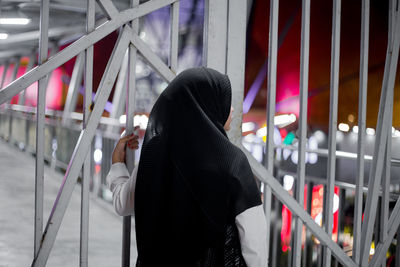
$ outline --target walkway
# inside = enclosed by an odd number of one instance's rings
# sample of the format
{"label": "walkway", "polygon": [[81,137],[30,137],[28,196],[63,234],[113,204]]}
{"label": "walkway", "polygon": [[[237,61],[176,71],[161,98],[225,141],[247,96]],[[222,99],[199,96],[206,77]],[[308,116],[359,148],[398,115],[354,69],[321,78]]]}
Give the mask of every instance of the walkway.
{"label": "walkway", "polygon": [[[31,265],[33,254],[33,241],[35,162],[34,157],[17,149],[0,139],[0,267],[26,267]],[[91,197],[90,205],[89,256],[89,266],[103,267],[121,266],[121,256],[122,218],[115,214],[111,205],[99,199]],[[76,186],[53,248],[46,266],[79,267],[80,205],[80,186]],[[45,174],[44,217],[46,222],[64,175],[45,166]],[[136,249],[134,231],[132,231],[131,266],[135,266],[136,258]]]}

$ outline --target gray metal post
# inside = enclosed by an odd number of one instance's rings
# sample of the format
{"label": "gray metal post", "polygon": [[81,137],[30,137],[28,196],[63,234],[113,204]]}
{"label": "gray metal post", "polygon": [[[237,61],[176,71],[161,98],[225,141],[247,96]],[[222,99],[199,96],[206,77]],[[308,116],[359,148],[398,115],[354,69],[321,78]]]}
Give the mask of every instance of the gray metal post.
{"label": "gray metal post", "polygon": [[76,58],[76,59],[73,71],[71,77],[68,89],[67,96],[64,108],[62,120],[62,123],[65,124],[69,122],[71,113],[75,111],[81,83],[84,71],[84,66],[85,52],[81,52]]}
{"label": "gray metal post", "polygon": [[[336,142],[337,120],[338,98],[339,72],[340,41],[340,28],[341,6],[341,0],[334,0],[332,26],[332,40],[331,59],[330,104],[329,132],[328,143],[329,155],[328,153],[327,189],[324,193],[325,198],[324,205],[324,223],[325,229],[329,236],[332,237],[333,213],[333,207],[334,187],[335,179],[336,157]],[[324,247],[323,266],[330,267],[331,263],[331,251],[329,247]]]}
{"label": "gray metal post", "polygon": [[[267,124],[266,158],[265,166],[269,174],[272,176],[274,164],[274,145],[273,141],[275,108],[276,94],[276,83],[277,61],[278,37],[278,26],[279,4],[279,0],[271,0],[270,4],[269,27],[268,62],[268,73],[267,86],[268,94],[266,110],[267,110],[266,118]],[[264,208],[267,224],[267,231],[266,235],[267,243],[267,265],[269,262],[269,251],[271,211],[271,188],[264,182]]]}
{"label": "gray metal post", "polygon": [[395,261],[395,265],[396,263],[395,267],[400,267],[400,226],[397,231],[397,235],[396,240],[397,241],[396,246]]}
{"label": "gray metal post", "polygon": [[14,64],[13,69],[12,77],[11,81],[12,81],[16,80],[18,71],[19,70],[21,58],[17,58]]}
{"label": "gray metal post", "polygon": [[[43,225],[43,203],[44,171],[44,130],[46,87],[47,84],[45,76],[38,81],[37,106],[36,148],[35,175],[35,210],[34,233],[34,258],[36,258],[42,243]],[[49,0],[41,0],[40,21],[39,57],[38,64],[42,64],[47,60],[48,52],[48,41],[49,5]]]}
{"label": "gray metal post", "polygon": [[3,68],[3,72],[0,86],[0,89],[4,87],[3,86],[5,82],[6,76],[9,66],[9,62],[6,62]]}
{"label": "gray metal post", "polygon": [[[128,78],[127,76],[126,99],[125,109],[126,111],[126,132],[132,132],[134,127],[133,122],[135,107],[136,78],[137,50],[130,42],[128,50],[127,64]],[[123,218],[122,241],[122,267],[130,267],[130,256],[131,234],[131,216],[126,216]],[[127,167],[130,174],[133,171],[135,162],[135,151],[127,147],[126,155],[126,159]],[[136,20],[131,21],[132,33],[137,35],[139,31],[139,19],[134,19]],[[130,4],[132,8],[139,5],[139,0],[131,0]]]}
{"label": "gray metal post", "polygon": [[178,52],[179,30],[179,1],[176,1],[178,2],[173,3],[170,9],[170,41],[171,45],[169,61],[171,70],[176,74],[177,73],[178,65]]}
{"label": "gray metal post", "polygon": [[[305,166],[305,154],[307,134],[307,116],[308,80],[309,58],[310,21],[310,0],[302,0],[302,25],[301,36],[300,77],[300,97],[299,130],[298,158],[297,169],[297,175],[295,196],[301,207],[304,206],[304,200]],[[301,266],[301,256],[302,240],[303,224],[300,218],[295,218],[295,226],[293,248],[292,266]]]}
{"label": "gray metal post", "polygon": [[[126,90],[128,66],[128,62],[129,54],[128,49],[127,49],[120,69],[115,87],[114,92],[112,103],[112,109],[110,114],[110,118],[118,119],[123,113],[123,112],[125,108],[126,96]],[[117,132],[120,128],[121,127],[110,125],[108,125],[107,130],[113,132]]]}
{"label": "gray metal post", "polygon": [[[80,238],[80,267],[88,267],[88,251],[89,229],[89,190],[91,174],[91,148],[86,156],[83,164],[82,175],[81,197]],[[85,50],[84,55],[85,79],[84,77],[85,90],[84,97],[83,120],[83,129],[86,129],[90,113],[90,105],[92,101],[93,81],[93,46],[90,46]],[[87,34],[94,30],[95,22],[95,0],[87,0],[86,28]],[[80,84],[79,80],[78,84]]]}
{"label": "gray metal post", "polygon": [[361,231],[363,198],[364,176],[364,168],[365,162],[364,158],[365,154],[366,122],[367,91],[368,73],[369,27],[369,0],[363,0],[362,5],[361,39],[360,66],[359,100],[358,117],[358,132],[357,155],[357,168],[355,200],[354,222],[353,235],[353,259],[358,265],[360,262]]}
{"label": "gray metal post", "polygon": [[226,73],[227,41],[228,15],[228,0],[204,0],[204,28],[203,61],[203,65],[217,70],[223,73]]}
{"label": "gray metal post", "polygon": [[231,129],[228,133],[229,138],[233,144],[241,144],[242,134],[242,122],[243,102],[244,88],[246,41],[246,18],[247,2],[240,0],[230,0],[228,7],[228,27],[226,55],[226,73],[230,79],[232,90],[232,105],[234,109],[232,116]]}

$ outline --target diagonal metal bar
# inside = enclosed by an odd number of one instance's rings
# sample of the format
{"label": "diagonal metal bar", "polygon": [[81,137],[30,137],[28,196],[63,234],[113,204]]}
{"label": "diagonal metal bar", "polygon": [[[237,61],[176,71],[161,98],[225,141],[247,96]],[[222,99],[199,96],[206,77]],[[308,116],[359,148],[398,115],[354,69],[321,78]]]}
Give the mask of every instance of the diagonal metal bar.
{"label": "diagonal metal bar", "polygon": [[[328,148],[327,177],[327,181],[326,192],[324,192],[324,225],[328,236],[332,237],[333,213],[333,204],[336,161],[336,138],[337,124],[338,102],[339,72],[340,46],[340,29],[341,7],[341,0],[334,0],[332,26],[332,38],[331,61],[330,88],[330,103],[329,126]],[[331,252],[329,247],[324,247],[323,266],[330,267],[331,263]]]}
{"label": "diagonal metal bar", "polygon": [[242,151],[246,154],[252,169],[255,175],[264,183],[268,184],[274,193],[275,196],[285,205],[289,208],[294,215],[299,217],[303,222],[322,244],[329,247],[332,253],[342,265],[347,266],[357,266],[354,262],[332,239],[312,218],[297,202],[282,186],[277,179],[270,174],[267,169],[263,166],[248,152],[246,148],[240,147]]}
{"label": "diagonal metal bar", "polygon": [[[373,228],[376,217],[377,204],[381,182],[384,157],[382,157],[386,148],[386,144],[388,133],[391,129],[391,121],[390,121],[392,110],[388,108],[390,105],[391,97],[393,94],[394,84],[396,75],[399,51],[400,38],[400,34],[393,34],[392,42],[388,43],[385,66],[378,117],[377,133],[376,135],[373,161],[369,177],[368,193],[366,203],[366,209],[364,214],[364,218],[362,226],[362,239],[361,243],[362,247],[361,252],[361,265],[365,266],[368,264],[370,245],[371,244]],[[399,31],[400,27],[399,10],[396,14],[395,24],[393,28],[394,33]]]}
{"label": "diagonal metal bar", "polygon": [[[267,120],[267,129],[266,152],[266,159],[265,166],[268,171],[268,174],[272,176],[273,172],[274,152],[274,145],[273,141],[274,127],[275,105],[276,99],[276,88],[277,66],[278,33],[279,0],[272,0],[270,3],[269,32],[268,55],[268,73],[267,88],[268,92],[266,108],[267,112],[266,116]],[[271,189],[268,185],[264,183],[264,201],[263,206],[266,218],[267,226],[266,238],[267,240],[267,264],[269,261],[270,227],[271,215]]]}
{"label": "diagonal metal bar", "polygon": [[[300,60],[301,64],[300,69],[300,93],[299,134],[298,157],[297,172],[297,176],[295,196],[301,207],[304,207],[304,194],[305,172],[305,155],[307,132],[307,113],[308,81],[309,59],[310,20],[310,0],[302,0],[302,21],[301,44],[301,56]],[[293,249],[292,266],[301,266],[301,248],[302,242],[303,222],[298,218],[296,218]]]}
{"label": "diagonal metal bar", "polygon": [[[390,193],[389,189],[390,185],[391,165],[390,163],[392,150],[391,151],[392,139],[392,135],[391,131],[388,131],[388,138],[386,146],[386,151],[384,157],[385,156],[383,177],[381,185],[382,187],[382,194],[381,198],[379,212],[380,210],[379,235],[379,242],[382,243],[387,239],[387,230],[389,214],[389,197]],[[381,262],[382,266],[386,266],[386,258],[383,258]],[[391,110],[393,107],[393,101],[391,101],[390,106]],[[392,118],[388,121],[392,122]],[[393,95],[391,98],[393,99]]]}
{"label": "diagonal metal bar", "polygon": [[[29,61],[25,72],[26,72],[30,71],[33,67],[35,63],[35,55],[33,55],[29,57]],[[25,103],[25,98],[26,90],[23,90],[19,97],[18,102],[19,105],[24,105]]]}
{"label": "diagonal metal bar", "polygon": [[[386,238],[384,242],[385,243],[379,243],[376,248],[375,253],[372,259],[369,263],[369,266],[377,266],[381,265],[382,261],[386,255],[386,253],[389,247],[392,242],[394,236],[398,230],[398,229],[400,225],[400,198],[399,198],[396,203],[395,207],[394,207],[388,223],[388,230]],[[396,257],[396,261],[398,260]],[[399,236],[398,239],[399,241]]]}
{"label": "diagonal metal bar", "polygon": [[118,39],[99,86],[99,93],[93,110],[88,119],[85,129],[81,131],[78,141],[65,174],[64,179],[56,199],[45,229],[39,251],[32,264],[33,267],[44,266],[46,263],[50,252],[53,245],[75,185],[78,176],[96,130],[111,90],[114,83],[123,57],[129,42],[129,32],[126,25]]}
{"label": "diagonal metal bar", "polygon": [[131,20],[145,15],[155,10],[159,9],[172,3],[178,0],[152,0],[139,5],[138,7],[134,7],[120,12],[116,17],[109,21],[108,21],[96,28],[96,30],[82,37],[52,57],[45,63],[36,67],[16,80],[0,91],[0,104],[4,103],[23,90],[31,84],[66,62],[78,54],[120,27],[121,26]]}
{"label": "diagonal metal bar", "polygon": [[111,19],[115,18],[118,14],[119,13],[114,4],[109,0],[97,0],[98,3],[100,7],[107,16],[110,20]]}
{"label": "diagonal metal bar", "polygon": [[68,123],[70,120],[70,114],[75,111],[80,88],[80,87],[82,80],[84,69],[84,58],[85,52],[81,52],[76,58],[74,68],[71,77],[68,89],[67,96],[65,104],[63,113],[62,122],[64,124]]}
{"label": "diagonal metal bar", "polygon": [[163,78],[168,82],[170,82],[174,79],[175,75],[175,74],[144,42],[140,38],[137,34],[133,33],[132,28],[131,31],[131,41],[132,43],[143,56],[147,61],[149,65],[151,65],[156,72]]}
{"label": "diagonal metal bar", "polygon": [[355,204],[354,218],[353,239],[353,258],[356,263],[360,263],[361,230],[362,216],[363,198],[364,176],[364,168],[365,162],[364,158],[365,154],[366,126],[367,89],[368,75],[368,58],[369,36],[369,20],[370,0],[363,0],[362,5],[361,39],[360,66],[359,101],[358,116],[358,128],[359,126],[357,149],[357,176],[356,181]]}

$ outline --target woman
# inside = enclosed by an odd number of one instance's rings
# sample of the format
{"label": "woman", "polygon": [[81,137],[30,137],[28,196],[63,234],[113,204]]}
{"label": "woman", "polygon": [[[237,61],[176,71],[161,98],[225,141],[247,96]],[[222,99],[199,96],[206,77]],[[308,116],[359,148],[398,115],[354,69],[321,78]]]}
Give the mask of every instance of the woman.
{"label": "woman", "polygon": [[134,169],[130,178],[124,162],[124,148],[126,144],[132,149],[138,149],[137,136],[131,135],[123,138],[119,141],[113,154],[113,164],[107,179],[113,195],[115,209],[119,215],[135,214],[138,257],[137,266],[203,266],[247,266],[251,267],[266,266],[266,225],[258,188],[248,162],[243,152],[229,141],[226,132],[230,127],[232,110],[231,105],[231,86],[227,76],[209,68],[193,68],[185,71],[178,75],[161,94],[151,111],[145,135],[138,167]]}

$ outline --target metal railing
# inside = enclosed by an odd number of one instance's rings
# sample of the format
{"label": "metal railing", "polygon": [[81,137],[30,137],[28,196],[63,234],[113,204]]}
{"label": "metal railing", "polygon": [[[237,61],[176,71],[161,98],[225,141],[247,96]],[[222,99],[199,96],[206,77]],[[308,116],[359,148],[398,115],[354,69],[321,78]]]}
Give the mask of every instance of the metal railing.
{"label": "metal railing", "polygon": [[[81,213],[80,266],[87,266],[88,228],[88,202],[90,171],[90,148],[98,127],[102,120],[102,114],[118,74],[124,71],[127,76],[126,127],[127,131],[133,130],[133,121],[135,90],[135,69],[138,52],[166,82],[170,82],[177,73],[178,51],[179,0],[153,0],[140,4],[138,0],[132,0],[130,9],[118,11],[111,0],[96,0],[108,19],[95,29],[95,0],[87,0],[87,15],[86,34],[48,59],[48,38],[49,0],[42,0],[40,16],[39,65],[0,90],[0,104],[4,104],[38,80],[38,91],[36,119],[36,136],[35,149],[36,161],[34,258],[31,266],[45,266],[78,177],[82,171],[82,202]],[[241,133],[246,37],[246,0],[205,0],[205,14],[203,64],[227,74],[231,80],[234,111],[230,139],[246,153],[256,176],[264,185],[264,207],[268,224],[272,221],[271,205],[273,196],[291,211],[295,219],[292,266],[301,266],[301,243],[303,225],[316,237],[324,248],[323,267],[331,266],[331,255],[344,266],[376,266],[384,264],[386,252],[399,228],[400,220],[400,198],[396,203],[389,218],[389,187],[391,156],[390,151],[393,90],[397,66],[400,36],[399,0],[390,0],[389,37],[374,153],[369,179],[368,192],[362,222],[364,157],[366,94],[368,56],[369,0],[363,0],[362,13],[362,32],[360,74],[359,129],[358,135],[356,197],[354,237],[354,246],[352,259],[332,238],[332,214],[335,180],[337,111],[338,101],[339,57],[341,0],[333,0],[330,111],[327,157],[327,177],[324,206],[324,226],[319,226],[304,208],[305,168],[309,45],[310,33],[310,0],[303,0],[301,33],[299,142],[296,187],[293,198],[283,187],[280,181],[273,176],[277,172],[274,165],[275,155],[273,138],[267,138],[265,166],[258,162],[241,144]],[[74,113],[73,105],[79,78],[78,68],[84,69],[84,108],[81,129],[65,173],[65,177],[44,230],[43,225],[43,171],[46,152],[45,135],[45,93],[49,73],[75,56],[79,56],[75,68],[77,72],[70,87],[67,107],[63,115],[65,124]],[[146,44],[138,35],[138,18],[166,6],[170,6],[170,33],[171,41],[169,63],[164,63]],[[269,41],[267,125],[272,124],[275,111],[279,0],[271,0]],[[120,28],[119,36],[105,70],[95,97],[92,102],[93,44]],[[129,266],[131,217],[125,217],[124,221],[122,266]],[[376,220],[379,194],[381,196],[380,233],[375,252],[371,260],[369,253],[374,224]],[[128,170],[133,170],[134,155],[133,151],[127,151]],[[273,127],[267,127],[267,136],[273,136]],[[268,226],[267,240],[271,240]],[[273,266],[277,263],[269,260]],[[125,88],[121,84],[118,89]]]}

